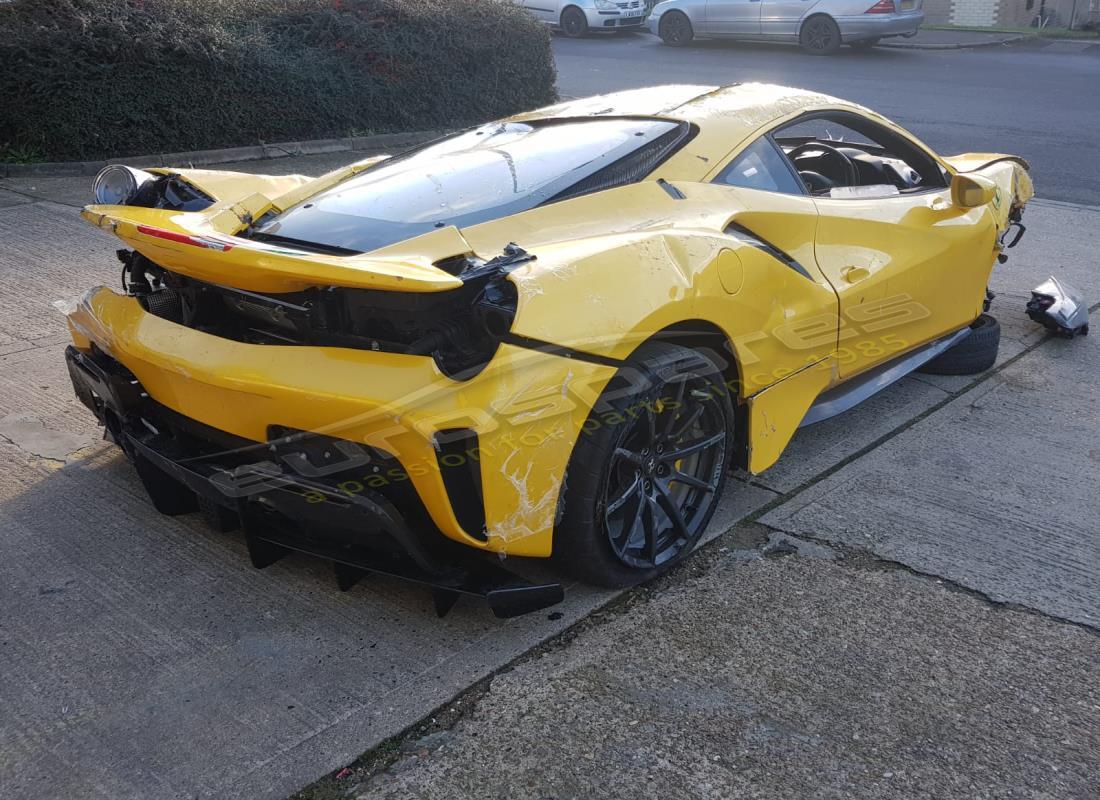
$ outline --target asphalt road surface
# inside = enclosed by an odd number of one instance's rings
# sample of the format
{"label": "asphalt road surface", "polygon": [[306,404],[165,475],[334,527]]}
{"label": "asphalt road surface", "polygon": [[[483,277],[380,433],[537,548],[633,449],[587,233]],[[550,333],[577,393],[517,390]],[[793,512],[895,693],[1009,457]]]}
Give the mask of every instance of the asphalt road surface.
{"label": "asphalt road surface", "polygon": [[806,56],[792,46],[702,41],[686,48],[670,49],[648,34],[574,40],[555,37],[560,93],[567,96],[583,96],[664,83],[726,84],[750,81],[770,82],[817,90],[863,104],[902,124],[944,155],[965,152],[1003,152],[1021,155],[1031,162],[1039,197],[1100,206],[1100,57],[1094,54],[1049,53],[1034,44],[962,50],[907,50],[879,48],[865,54],[846,50],[830,58]]}

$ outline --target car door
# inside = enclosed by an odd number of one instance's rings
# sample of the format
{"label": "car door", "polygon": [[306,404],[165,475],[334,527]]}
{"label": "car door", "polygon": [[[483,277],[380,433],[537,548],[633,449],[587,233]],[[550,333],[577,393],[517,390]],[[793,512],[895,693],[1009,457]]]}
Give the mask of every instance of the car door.
{"label": "car door", "polygon": [[904,153],[906,162],[919,166],[926,187],[902,192],[885,185],[876,197],[875,186],[861,186],[850,196],[813,196],[819,216],[815,241],[815,261],[836,290],[840,304],[838,360],[842,380],[963,327],[977,318],[992,261],[994,231],[987,231],[984,208],[960,208],[952,203],[950,188],[936,160],[919,146],[873,121],[847,112],[836,112],[823,119],[834,138],[849,124],[858,127],[855,135]]}
{"label": "car door", "polygon": [[718,36],[755,35],[760,33],[760,18],[761,0],[706,0],[705,33]]}
{"label": "car door", "polygon": [[781,282],[769,285],[764,296],[770,296],[770,321],[760,327],[745,351],[753,356],[743,365],[746,392],[752,393],[807,366],[821,362],[835,355],[839,312],[836,294],[829,280],[817,266],[814,250],[819,211],[783,154],[768,135],[761,137],[740,151],[711,177],[711,184],[729,193],[723,206],[735,210],[726,232],[749,246],[753,252],[742,255],[748,274],[750,260],[760,269],[783,265]]}
{"label": "car door", "polygon": [[810,9],[818,4],[818,0],[761,0],[760,25],[762,34],[774,36],[797,36],[800,29],[801,21]]}
{"label": "car door", "polygon": [[844,199],[814,198],[820,215],[815,250],[819,266],[836,288],[842,309],[839,339],[840,378],[853,376],[898,353],[908,351],[967,325],[976,318],[989,272],[967,267],[983,260],[992,261],[993,241],[976,235],[985,209],[961,209],[952,205],[949,187],[938,191],[873,199]]}

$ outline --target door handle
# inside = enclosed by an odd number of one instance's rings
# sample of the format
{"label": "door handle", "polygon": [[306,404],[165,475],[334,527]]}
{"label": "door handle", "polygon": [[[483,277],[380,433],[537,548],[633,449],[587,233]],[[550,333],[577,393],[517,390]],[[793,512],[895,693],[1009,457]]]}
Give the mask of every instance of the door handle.
{"label": "door handle", "polygon": [[870,270],[856,266],[850,266],[842,269],[841,274],[842,278],[849,284],[857,283],[871,276]]}

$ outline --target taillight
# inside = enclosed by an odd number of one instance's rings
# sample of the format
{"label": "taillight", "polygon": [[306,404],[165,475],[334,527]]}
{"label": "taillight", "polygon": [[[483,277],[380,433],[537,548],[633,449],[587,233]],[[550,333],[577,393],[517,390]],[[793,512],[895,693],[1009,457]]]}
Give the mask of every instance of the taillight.
{"label": "taillight", "polygon": [[895,8],[893,0],[880,0],[863,13],[870,14],[891,14],[895,12]]}
{"label": "taillight", "polygon": [[137,225],[137,231],[144,235],[184,244],[225,252],[234,248],[233,243],[212,237],[188,235],[145,225]]}

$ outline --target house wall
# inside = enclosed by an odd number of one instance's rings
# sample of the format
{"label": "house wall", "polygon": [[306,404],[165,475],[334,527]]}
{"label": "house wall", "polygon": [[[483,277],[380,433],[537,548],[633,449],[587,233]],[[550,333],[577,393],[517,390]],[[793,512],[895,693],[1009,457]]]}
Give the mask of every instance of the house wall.
{"label": "house wall", "polygon": [[[1073,10],[1073,0],[1040,0],[925,0],[923,6],[925,14],[925,24],[945,24],[981,27],[1029,27],[1042,7],[1048,19],[1047,26],[1068,28]],[[1079,28],[1090,22],[1100,23],[1100,0],[1077,0],[1075,18]]]}
{"label": "house wall", "polygon": [[954,0],[951,11],[950,24],[964,26],[991,27],[997,24],[998,0]]}
{"label": "house wall", "polygon": [[925,14],[925,24],[950,24],[951,10],[955,0],[924,0],[923,7]]}

